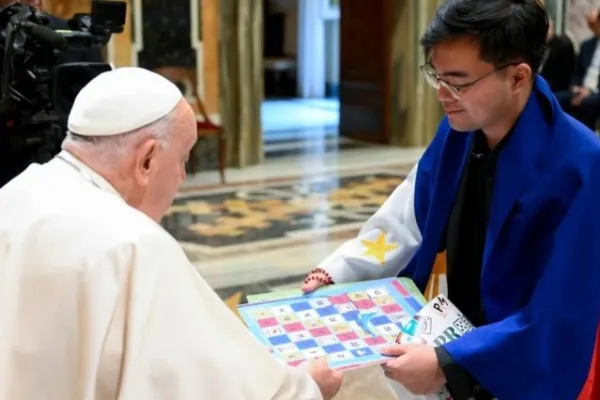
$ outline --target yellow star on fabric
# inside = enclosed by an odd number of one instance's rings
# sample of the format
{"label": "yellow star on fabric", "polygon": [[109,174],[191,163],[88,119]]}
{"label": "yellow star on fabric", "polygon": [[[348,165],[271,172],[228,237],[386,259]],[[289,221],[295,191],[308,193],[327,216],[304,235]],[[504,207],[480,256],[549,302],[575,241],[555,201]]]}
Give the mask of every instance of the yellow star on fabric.
{"label": "yellow star on fabric", "polygon": [[362,240],[361,241],[367,249],[363,255],[364,256],[372,256],[376,258],[382,266],[385,262],[385,257],[388,252],[396,249],[399,245],[391,244],[386,242],[386,234],[382,231],[377,238],[376,241]]}

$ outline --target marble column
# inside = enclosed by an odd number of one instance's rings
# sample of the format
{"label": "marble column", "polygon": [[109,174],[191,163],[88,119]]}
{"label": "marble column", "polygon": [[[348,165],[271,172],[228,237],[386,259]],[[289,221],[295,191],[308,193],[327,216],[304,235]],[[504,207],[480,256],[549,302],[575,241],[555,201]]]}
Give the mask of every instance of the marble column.
{"label": "marble column", "polygon": [[425,146],[430,142],[443,115],[441,106],[437,100],[435,90],[426,83],[421,75],[419,68],[425,61],[419,42],[437,8],[443,0],[403,0],[394,2],[392,39],[391,43],[391,104],[390,123],[391,127],[390,144],[398,146]]}
{"label": "marble column", "polygon": [[230,165],[240,167],[256,164],[262,162],[263,158],[261,115],[261,107],[263,96],[262,12],[263,8],[262,0],[221,0],[220,7],[220,74],[221,122],[228,136],[228,160]]}
{"label": "marble column", "polygon": [[[431,140],[443,115],[442,108],[436,98],[436,91],[427,84],[421,74],[419,68],[425,61],[424,55],[419,44],[420,38],[424,33],[436,10],[443,0],[402,0],[395,3],[392,45],[391,108],[391,144],[399,146],[427,146]],[[439,294],[447,292],[446,269],[446,252],[438,254],[436,259],[425,294],[429,300]]]}

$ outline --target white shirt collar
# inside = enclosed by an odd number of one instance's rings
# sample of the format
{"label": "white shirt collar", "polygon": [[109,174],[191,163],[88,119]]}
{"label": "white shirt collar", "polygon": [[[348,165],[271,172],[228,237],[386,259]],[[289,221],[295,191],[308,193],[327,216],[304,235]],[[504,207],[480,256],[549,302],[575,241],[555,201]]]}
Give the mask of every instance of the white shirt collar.
{"label": "white shirt collar", "polygon": [[88,166],[83,162],[67,151],[64,150],[59,153],[57,157],[68,164],[80,173],[84,178],[88,180],[93,184],[101,189],[105,190],[114,194],[122,198],[121,194],[115,189],[113,185],[108,182],[105,178]]}

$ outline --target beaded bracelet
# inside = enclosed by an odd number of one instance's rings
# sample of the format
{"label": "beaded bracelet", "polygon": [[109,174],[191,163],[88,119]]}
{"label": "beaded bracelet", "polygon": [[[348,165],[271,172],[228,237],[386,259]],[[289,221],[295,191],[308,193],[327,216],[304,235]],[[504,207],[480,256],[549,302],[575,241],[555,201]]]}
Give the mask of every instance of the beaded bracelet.
{"label": "beaded bracelet", "polygon": [[304,283],[308,283],[309,281],[316,280],[320,282],[325,285],[329,285],[334,284],[334,282],[328,272],[321,268],[315,268],[310,272],[308,276],[305,280]]}

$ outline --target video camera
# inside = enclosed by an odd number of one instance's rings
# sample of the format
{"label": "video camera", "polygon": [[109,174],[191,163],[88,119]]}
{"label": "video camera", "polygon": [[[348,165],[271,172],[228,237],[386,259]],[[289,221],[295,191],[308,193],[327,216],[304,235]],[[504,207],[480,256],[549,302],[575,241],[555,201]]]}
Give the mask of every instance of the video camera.
{"label": "video camera", "polygon": [[80,49],[99,49],[107,44],[113,33],[122,33],[126,18],[126,2],[113,0],[92,0],[91,14],[76,14],[67,21],[69,30],[54,30],[48,26],[51,18],[32,7],[16,2],[0,10],[0,188],[34,162],[46,162],[60,151],[60,145],[66,133],[68,116],[76,96],[88,82],[101,73],[113,69],[110,64],[98,62],[62,62],[61,57],[65,52]]}

